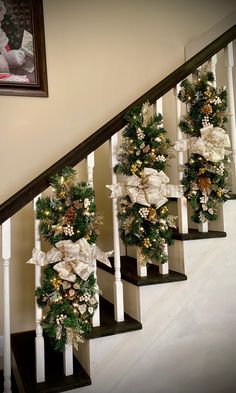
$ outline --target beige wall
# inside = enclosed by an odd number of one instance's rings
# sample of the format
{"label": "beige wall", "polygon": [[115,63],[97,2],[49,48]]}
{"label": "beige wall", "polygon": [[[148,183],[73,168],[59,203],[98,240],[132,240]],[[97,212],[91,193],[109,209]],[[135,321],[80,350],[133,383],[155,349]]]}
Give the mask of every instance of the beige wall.
{"label": "beige wall", "polygon": [[[95,1],[81,0],[46,0],[44,4],[44,8],[49,94],[49,98],[11,97],[0,96],[1,131],[0,136],[1,198],[2,202],[90,134],[182,63],[184,59],[184,45],[200,35],[235,9],[234,1],[228,0],[221,1],[215,0],[192,2],[185,0],[155,0],[99,0]],[[15,227],[13,231],[14,247],[11,271],[12,279],[12,331],[28,329],[32,323],[32,315],[33,271],[32,266],[25,266],[25,262],[30,256],[32,245],[32,235],[29,230],[33,223],[26,219],[31,215],[28,207],[14,217]],[[97,171],[97,177],[102,174],[102,166]],[[99,201],[99,207],[104,205],[102,196]],[[98,188],[101,181],[97,180]],[[2,316],[2,305],[0,311]]]}

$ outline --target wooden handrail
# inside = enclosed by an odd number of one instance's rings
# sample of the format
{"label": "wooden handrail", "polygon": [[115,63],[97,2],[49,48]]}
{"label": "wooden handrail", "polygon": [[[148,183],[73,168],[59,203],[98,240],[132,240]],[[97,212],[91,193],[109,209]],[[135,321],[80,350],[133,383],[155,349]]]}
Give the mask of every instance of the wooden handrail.
{"label": "wooden handrail", "polygon": [[120,130],[126,125],[124,118],[124,114],[134,106],[139,105],[147,101],[152,104],[194,71],[196,69],[225,47],[236,38],[236,24],[182,65],[153,87],[113,118],[86,139],[72,150],[33,180],[3,203],[0,206],[0,224],[10,217],[32,200],[37,195],[48,187],[50,178],[66,166],[74,166],[84,159],[89,154],[108,140],[113,135]]}

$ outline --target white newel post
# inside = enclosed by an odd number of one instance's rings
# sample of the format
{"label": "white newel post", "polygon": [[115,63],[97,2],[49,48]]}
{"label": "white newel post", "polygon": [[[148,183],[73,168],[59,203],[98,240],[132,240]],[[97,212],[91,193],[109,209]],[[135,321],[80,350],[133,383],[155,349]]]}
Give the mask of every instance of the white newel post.
{"label": "white newel post", "polygon": [[[177,199],[178,217],[178,221],[179,233],[188,233],[188,213],[187,200],[183,195],[183,197]],[[179,126],[179,123],[181,119],[181,103],[179,99],[178,100],[178,96],[180,89],[180,84],[177,84],[175,89],[174,90],[175,97],[176,103],[176,139],[179,140],[183,139],[183,136],[181,130]],[[178,167],[179,183],[181,184],[183,177],[184,156],[184,152],[183,151],[179,151],[178,153],[177,151],[177,163]]]}
{"label": "white newel post", "polygon": [[[236,134],[235,113],[234,88],[233,79],[233,77],[234,57],[233,50],[233,42],[232,42],[230,43],[229,43],[225,50],[225,62],[227,70],[228,88],[228,104],[230,116],[229,120],[231,133],[231,144],[232,144],[231,148],[233,152],[233,174],[235,178],[236,172]],[[234,183],[233,185],[235,187],[236,187]]]}
{"label": "white newel post", "polygon": [[[118,205],[117,198],[112,198],[113,227],[114,256],[115,279],[114,286],[114,297],[115,319],[118,323],[124,321],[124,303],[123,288],[123,284],[121,278],[121,272],[120,249],[119,233],[118,218]],[[118,135],[117,132],[110,140],[111,163],[112,183],[113,187],[117,182],[117,177],[113,169],[117,162]]]}
{"label": "white newel post", "polygon": [[[45,354],[44,343],[43,330],[41,325],[42,315],[42,309],[37,305],[37,301],[35,299],[35,319],[36,327],[35,348],[35,352],[36,374],[36,379],[37,383],[44,382],[45,380]],[[41,251],[40,227],[40,220],[36,220],[36,205],[38,198],[39,200],[40,194],[34,199],[33,204],[35,221],[34,228],[35,248]],[[35,289],[41,286],[41,267],[35,263]]]}
{"label": "white newel post", "polygon": [[11,359],[10,328],[10,295],[9,274],[9,270],[11,254],[11,233],[10,218],[2,224],[2,249],[3,271],[3,286],[4,308],[4,316],[3,314],[4,321],[4,393],[12,393],[11,386]]}
{"label": "white newel post", "polygon": [[[93,152],[87,156],[87,180],[88,182],[91,186],[93,189],[93,183],[94,169],[95,163],[94,152]],[[93,316],[92,323],[93,327],[100,326],[100,311],[99,294],[96,294],[96,298],[98,305],[98,306]],[[94,264],[95,269],[94,272],[94,276],[97,284],[97,269],[96,260],[95,258],[93,262]]]}

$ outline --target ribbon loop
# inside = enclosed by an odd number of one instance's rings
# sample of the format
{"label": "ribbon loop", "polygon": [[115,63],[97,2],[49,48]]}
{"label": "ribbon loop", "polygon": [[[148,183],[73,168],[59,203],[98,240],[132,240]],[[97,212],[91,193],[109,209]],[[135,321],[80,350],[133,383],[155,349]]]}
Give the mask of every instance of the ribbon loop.
{"label": "ribbon loop", "polygon": [[112,267],[108,258],[112,253],[112,252],[105,253],[95,245],[90,245],[85,238],[82,238],[74,243],[70,240],[63,240],[56,243],[54,247],[46,253],[33,248],[32,257],[27,263],[35,264],[40,266],[44,266],[48,264],[55,263],[53,267],[59,274],[60,278],[67,281],[72,282],[76,282],[76,275],[78,275],[81,279],[86,281],[95,268],[94,265],[94,260],[96,259],[110,267]]}
{"label": "ribbon loop", "polygon": [[223,160],[225,155],[228,153],[224,148],[230,147],[230,141],[229,137],[225,131],[225,130],[219,127],[215,127],[211,124],[207,126],[200,129],[201,137],[193,137],[188,140],[183,139],[176,142],[174,148],[177,151],[185,151],[189,148],[190,152],[193,154],[198,154],[205,158],[206,160],[214,162],[218,162]]}
{"label": "ribbon loop", "polygon": [[106,186],[112,191],[111,197],[115,197],[117,198],[123,196],[128,195],[133,203],[137,203],[146,206],[155,205],[157,209],[168,201],[167,196],[171,196],[170,192],[174,191],[175,195],[174,196],[178,195],[178,197],[182,196],[182,188],[178,186],[171,186],[171,188],[168,187],[167,184],[169,180],[168,176],[162,171],[158,172],[158,171],[152,168],[144,168],[142,175],[139,177],[135,174],[126,179],[125,183],[120,183],[113,185]]}

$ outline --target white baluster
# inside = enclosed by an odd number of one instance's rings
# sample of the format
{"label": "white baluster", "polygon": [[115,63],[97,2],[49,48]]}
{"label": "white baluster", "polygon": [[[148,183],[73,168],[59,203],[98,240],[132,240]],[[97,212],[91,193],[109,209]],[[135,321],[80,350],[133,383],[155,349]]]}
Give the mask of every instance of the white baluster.
{"label": "white baluster", "polygon": [[[167,259],[167,262],[163,264],[159,264],[159,273],[163,275],[168,274],[169,274],[169,264]],[[167,255],[168,258],[168,248],[167,244],[163,245],[165,246],[165,249],[164,250]]]}
{"label": "white baluster", "polygon": [[[161,97],[156,101],[155,105],[155,109],[157,115],[159,112],[162,116],[163,118],[163,98]],[[169,264],[167,259],[167,262],[164,264],[163,264],[159,262],[158,264],[159,268],[159,273],[163,275],[164,274],[168,274],[169,272]],[[167,244],[165,244],[165,250],[164,250],[167,254],[168,257],[168,251]],[[163,120],[161,124],[163,127]]]}
{"label": "white baluster", "polygon": [[211,69],[212,74],[213,72],[214,78],[213,86],[216,87],[216,72],[217,58],[217,54],[216,54],[212,56],[210,63]]}
{"label": "white baluster", "polygon": [[[233,42],[229,43],[226,49],[225,50],[225,63],[227,68],[228,90],[228,105],[230,116],[229,120],[231,133],[231,140],[232,146],[231,146],[233,153],[233,174],[235,179],[236,173],[236,134],[235,113],[234,91],[233,78],[234,57],[233,54]],[[236,187],[235,184],[232,186]]]}
{"label": "white baluster", "polygon": [[[216,72],[217,58],[217,54],[213,56],[210,61],[211,71],[213,73],[214,77],[213,85],[216,89]],[[204,233],[208,232],[209,228],[208,225],[208,221],[206,221],[206,222],[198,224],[198,228],[199,232],[203,232]]]}
{"label": "white baluster", "polygon": [[[44,382],[45,380],[45,354],[44,343],[43,330],[41,325],[42,315],[42,309],[37,305],[37,301],[35,299],[35,316],[36,328],[35,347],[35,351],[36,373],[36,379],[37,383]],[[40,220],[36,220],[36,206],[37,200],[41,197],[38,195],[35,199],[34,197],[33,205],[35,217],[34,231],[35,241],[35,248],[41,251],[40,227]],[[41,286],[41,267],[36,264],[35,267],[35,289]]]}
{"label": "white baluster", "polygon": [[[118,207],[117,198],[112,198],[113,223],[113,230],[114,252],[114,265],[115,271],[114,294],[114,300],[115,316],[115,320],[118,322],[124,321],[124,307],[123,288],[123,284],[121,280],[121,271],[120,250],[119,237],[118,216],[117,218],[118,212]],[[116,133],[110,140],[111,161],[112,181],[112,185],[115,185],[117,182],[117,177],[113,169],[117,162],[118,133]]]}
{"label": "white baluster", "polygon": [[11,233],[10,218],[2,224],[2,249],[3,271],[4,282],[3,285],[4,307],[4,369],[4,393],[12,393],[11,386],[11,355],[10,332],[10,299],[9,276],[9,270],[11,254]]}
{"label": "white baluster", "polygon": [[156,114],[160,113],[163,117],[163,100],[161,96],[156,102],[155,105]]}
{"label": "white baluster", "polygon": [[198,224],[198,231],[200,232],[204,232],[202,233],[208,232],[208,221],[206,221],[206,222]]}
{"label": "white baluster", "polygon": [[65,376],[68,376],[73,375],[73,348],[71,344],[66,344],[63,353],[64,372]]}
{"label": "white baluster", "polygon": [[142,256],[140,248],[137,248],[136,254],[137,260],[137,275],[141,277],[146,277],[147,275],[147,263],[145,266],[142,262]]}
{"label": "white baluster", "polygon": [[[179,233],[188,233],[188,217],[187,200],[183,195],[183,197],[177,199],[178,217],[178,221]],[[180,84],[177,84],[175,90],[174,88],[174,92],[176,99],[176,132],[177,140],[179,140],[183,138],[182,133],[179,126],[179,123],[181,119],[181,103],[179,99],[178,100],[178,96],[180,89]],[[177,151],[177,156],[179,171],[179,183],[181,184],[183,177],[184,154],[184,152],[180,151],[178,153]]]}
{"label": "white baluster", "polygon": [[[87,156],[87,180],[93,189],[93,175],[95,163],[94,152],[93,152]],[[93,327],[100,326],[100,309],[99,294],[95,294],[97,295],[95,297],[98,304],[98,306],[93,316],[92,323]],[[97,284],[97,271],[96,259],[94,259],[93,262],[95,267],[94,274],[94,275]],[[97,287],[99,287],[98,286],[96,283]]]}

